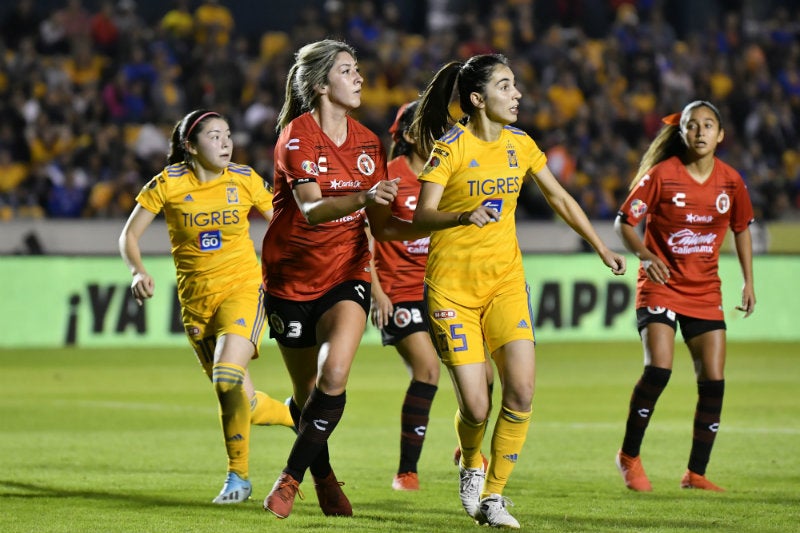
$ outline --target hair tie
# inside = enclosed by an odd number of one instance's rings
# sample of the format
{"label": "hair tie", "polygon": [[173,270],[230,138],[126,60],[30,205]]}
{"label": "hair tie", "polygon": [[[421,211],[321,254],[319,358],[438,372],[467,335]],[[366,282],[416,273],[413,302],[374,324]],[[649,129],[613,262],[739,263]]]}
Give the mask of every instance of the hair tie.
{"label": "hair tie", "polygon": [[666,116],[662,118],[662,122],[667,125],[676,126],[680,126],[680,120],[682,113],[678,112],[679,113],[674,113]]}
{"label": "hair tie", "polygon": [[206,117],[211,115],[220,116],[218,112],[210,111],[200,115],[192,124],[188,129],[184,137],[184,141],[188,141],[190,135],[192,131],[199,122]]}

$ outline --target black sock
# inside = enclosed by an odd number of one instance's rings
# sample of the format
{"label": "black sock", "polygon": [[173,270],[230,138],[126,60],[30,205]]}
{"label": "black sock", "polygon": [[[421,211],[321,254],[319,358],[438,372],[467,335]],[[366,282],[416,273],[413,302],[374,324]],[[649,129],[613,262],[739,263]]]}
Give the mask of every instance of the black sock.
{"label": "black sock", "polygon": [[407,390],[401,411],[401,425],[400,458],[398,473],[417,472],[417,464],[420,457],[429,419],[429,415],[433,399],[437,390],[437,386],[421,382],[412,381]]}
{"label": "black sock", "polygon": [[[323,448],[311,464],[309,468],[313,476],[323,478],[327,476],[332,469],[329,462],[329,455],[327,441]],[[301,414],[301,410],[295,401],[293,397],[292,397],[289,404],[290,413],[295,424],[295,433],[298,433],[297,426],[298,426]]]}
{"label": "black sock", "polygon": [[[336,396],[327,395],[315,387],[311,394],[301,414],[297,437],[290,454],[284,472],[289,473],[298,483],[302,481],[306,470],[314,463],[316,465],[321,461],[327,465],[327,472],[323,472],[324,467],[320,466],[320,470],[312,469],[312,475],[319,477],[325,477],[331,471],[327,454],[327,440],[341,419],[346,401],[346,392]],[[325,455],[321,456],[324,449]]]}
{"label": "black sock", "polygon": [[297,433],[297,429],[299,424],[301,414],[301,410],[299,406],[296,402],[293,396],[291,396],[288,404],[290,415],[293,421],[295,433]]}
{"label": "black sock", "polygon": [[629,412],[626,424],[626,429],[622,447],[623,453],[632,457],[638,456],[643,438],[658,399],[665,388],[671,375],[671,370],[648,365],[644,367],[644,372],[634,388],[629,405]]}
{"label": "black sock", "polygon": [[724,392],[724,380],[717,381],[706,381],[697,383],[698,393],[698,400],[694,419],[693,438],[688,467],[691,471],[704,476],[717,433],[720,421]]}

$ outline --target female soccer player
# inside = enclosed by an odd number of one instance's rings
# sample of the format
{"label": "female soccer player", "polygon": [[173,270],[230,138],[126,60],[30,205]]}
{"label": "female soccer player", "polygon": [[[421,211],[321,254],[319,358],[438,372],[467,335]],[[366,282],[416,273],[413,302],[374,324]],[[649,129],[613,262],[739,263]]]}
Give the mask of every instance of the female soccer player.
{"label": "female soccer player", "polygon": [[270,335],[278,344],[294,386],[290,408],[299,430],[286,465],[264,502],[264,508],[279,518],[288,517],[306,470],[310,469],[320,505],[325,515],[352,515],[352,507],[330,465],[327,441],[341,418],[345,406],[347,377],[366,324],[370,303],[370,251],[364,223],[367,217],[373,235],[378,239],[415,239],[425,234],[412,229],[410,222],[395,218],[388,207],[398,193],[398,180],[387,180],[386,161],[381,143],[377,136],[348,115],[360,106],[362,81],[352,47],[336,40],[322,40],[305,45],[298,51],[286,81],[286,97],[278,119],[279,138],[275,150],[275,215],[265,235],[262,259]]}
{"label": "female soccer player", "polygon": [[154,295],[155,283],[143,264],[139,244],[140,237],[158,214],[163,211],[171,240],[184,328],[204,371],[211,380],[219,401],[221,423],[228,456],[228,474],[222,490],[212,502],[220,504],[238,503],[247,499],[252,491],[248,475],[250,424],[294,426],[287,406],[254,389],[247,367],[251,359],[258,357],[265,319],[259,262],[249,232],[248,212],[255,206],[268,220],[272,214],[272,195],[266,183],[251,167],[230,162],[233,146],[228,122],[216,111],[194,110],[178,122],[173,130],[168,165],[143,188],[119,239],[120,254],[133,275],[131,290],[139,305]]}
{"label": "female soccer player", "polygon": [[[396,490],[419,490],[417,467],[425,437],[432,403],[437,389],[440,372],[440,363],[428,332],[428,319],[423,297],[423,280],[428,250],[429,236],[410,241],[373,242],[374,264],[372,271],[372,283],[371,322],[381,331],[382,345],[393,345],[402,358],[412,377],[401,408],[400,462],[391,487]],[[397,195],[391,205],[392,211],[399,218],[411,220],[419,193],[420,184],[417,178],[425,162],[425,156],[416,152],[414,139],[407,135],[418,101],[400,107],[390,130],[393,142],[389,153],[388,176],[399,178]]]}
{"label": "female soccer player", "polygon": [[[641,464],[640,447],[657,400],[669,381],[674,358],[674,338],[678,324],[694,363],[698,394],[688,468],[680,483],[680,487],[723,491],[704,476],[719,426],[724,390],[724,367],[726,352],[726,335],[718,265],[720,248],[729,226],[733,232],[735,245],[744,280],[740,309],[749,317],[755,305],[750,226],[754,216],[747,189],[739,173],[715,157],[715,150],[724,137],[719,110],[708,101],[693,101],[678,113],[665,118],[666,123],[649,147],[631,184],[631,192],[616,217],[615,227],[626,247],[640,259],[636,304],[637,325],[644,350],[644,371],[632,392],[624,439],[615,461],[627,487],[636,491],[653,490]],[[634,228],[645,221],[644,241]]]}
{"label": "female soccer player", "polygon": [[[617,275],[625,273],[625,258],[608,250],[575,200],[565,191],[547,167],[545,155],[525,132],[509,125],[516,121],[521,96],[506,58],[500,55],[477,55],[464,62],[451,62],[438,71],[424,92],[411,130],[430,156],[419,178],[423,183],[413,223],[421,229],[432,232],[425,278],[428,310],[435,346],[452,379],[458,404],[455,422],[461,452],[460,477],[460,498],[465,511],[478,522],[497,527],[519,528],[519,522],[507,511],[503,490],[523,447],[531,417],[535,361],[534,336],[528,289],[516,235],[515,211],[522,181],[532,178],[556,212],[594,248],[604,263]],[[484,367],[484,344],[496,365],[502,389],[502,404],[492,437],[488,473],[482,469],[481,444],[486,430],[490,401]],[[447,108],[453,87],[457,86],[460,107],[466,115],[454,125]]]}
{"label": "female soccer player", "polygon": [[[426,237],[413,241],[371,242],[373,251],[371,322],[381,330],[382,344],[394,346],[403,359],[412,377],[401,408],[401,434],[399,467],[392,483],[394,490],[419,490],[417,465],[425,438],[431,405],[436,392],[440,373],[440,362],[429,335],[429,323],[423,293],[425,268],[430,238]],[[401,106],[389,131],[393,140],[389,153],[388,174],[400,178],[398,194],[391,206],[397,217],[411,220],[419,195],[420,183],[417,178],[424,165],[427,155],[420,152],[409,132],[418,101]],[[493,368],[488,360],[486,370],[490,391],[493,385]],[[456,448],[454,461],[457,466],[460,460],[460,449]]]}

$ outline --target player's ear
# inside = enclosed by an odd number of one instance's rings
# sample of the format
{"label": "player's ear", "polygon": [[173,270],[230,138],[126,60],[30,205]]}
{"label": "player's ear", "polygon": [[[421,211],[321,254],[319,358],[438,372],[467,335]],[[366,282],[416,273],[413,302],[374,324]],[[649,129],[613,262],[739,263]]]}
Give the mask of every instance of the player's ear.
{"label": "player's ear", "polygon": [[474,107],[477,108],[482,108],[484,105],[484,99],[482,95],[480,93],[476,92],[472,92],[470,95],[470,100]]}

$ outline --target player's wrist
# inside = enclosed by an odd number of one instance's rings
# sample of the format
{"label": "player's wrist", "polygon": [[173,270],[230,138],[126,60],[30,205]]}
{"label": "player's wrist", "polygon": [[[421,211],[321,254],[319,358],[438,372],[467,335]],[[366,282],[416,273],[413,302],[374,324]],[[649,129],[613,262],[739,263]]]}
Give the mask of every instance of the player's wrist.
{"label": "player's wrist", "polygon": [[470,212],[466,211],[461,213],[460,213],[457,218],[457,225],[459,226],[463,226],[468,224],[469,220],[469,216]]}

